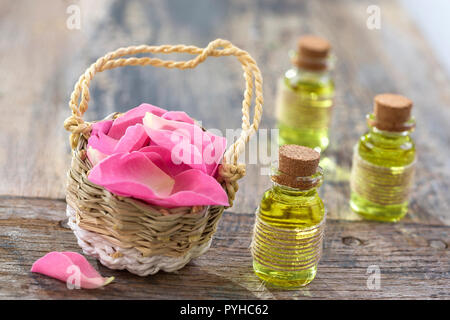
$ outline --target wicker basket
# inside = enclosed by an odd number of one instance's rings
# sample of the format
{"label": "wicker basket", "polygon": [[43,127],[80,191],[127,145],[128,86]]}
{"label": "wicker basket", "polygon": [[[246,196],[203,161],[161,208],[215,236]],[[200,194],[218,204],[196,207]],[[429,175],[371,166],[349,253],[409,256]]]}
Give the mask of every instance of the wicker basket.
{"label": "wicker basket", "polygon": [[[206,252],[211,244],[211,240],[224,209],[222,206],[165,208],[151,205],[139,200],[115,195],[103,188],[90,182],[87,177],[92,166],[86,156],[86,147],[92,124],[83,121],[83,115],[87,109],[89,98],[89,85],[94,75],[105,70],[126,66],[150,66],[183,69],[194,68],[208,57],[236,56],[242,65],[246,84],[242,109],[243,114],[242,133],[232,146],[226,151],[218,172],[218,180],[226,191],[231,206],[238,188],[237,180],[245,175],[245,165],[238,163],[238,159],[250,137],[258,128],[262,112],[262,80],[260,72],[255,62],[248,53],[232,45],[229,41],[217,39],[204,48],[180,45],[149,46],[145,45],[125,48],[121,48],[102,57],[89,67],[76,84],[69,103],[73,115],[64,122],[65,128],[71,132],[70,141],[73,152],[71,167],[68,173],[67,196],[67,214],[70,226],[74,232],[83,251],[99,259],[102,264],[112,269],[126,269],[133,273],[143,276],[163,270],[169,272],[180,269],[192,259]],[[145,53],[187,53],[197,55],[194,59],[186,61],[166,61],[152,57],[125,57]],[[253,93],[255,88],[254,115],[250,124],[250,111]],[[113,119],[118,115],[114,113]]]}

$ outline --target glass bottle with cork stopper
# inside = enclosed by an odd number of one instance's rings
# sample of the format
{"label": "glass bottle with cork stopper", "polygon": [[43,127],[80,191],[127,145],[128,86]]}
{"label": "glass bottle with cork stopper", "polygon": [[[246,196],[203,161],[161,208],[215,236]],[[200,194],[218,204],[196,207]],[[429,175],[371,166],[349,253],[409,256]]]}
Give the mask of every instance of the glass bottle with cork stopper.
{"label": "glass bottle with cork stopper", "polygon": [[296,288],[310,283],[315,277],[321,253],[326,214],[324,205],[318,193],[318,189],[322,182],[323,175],[322,170],[319,166],[320,154],[311,148],[295,145],[285,145],[279,148],[279,161],[272,166],[272,176],[273,186],[265,192],[256,213],[256,217],[251,249],[253,260],[253,267],[257,276],[271,286],[287,288]]}
{"label": "glass bottle with cork stopper", "polygon": [[404,96],[393,94],[381,94],[374,97],[374,113],[367,115],[368,132],[361,136],[355,147],[354,152],[351,176],[351,196],[350,205],[353,210],[364,218],[372,220],[395,222],[404,217],[408,210],[409,195],[413,180],[415,168],[415,144],[411,136],[415,126],[415,120],[411,115],[412,101]]}
{"label": "glass bottle with cork stopper", "polygon": [[291,57],[294,67],[288,70],[279,83],[276,104],[276,115],[279,132],[279,145],[294,144],[310,147],[320,152],[326,149],[329,143],[329,129],[331,118],[335,87],[331,72],[333,59],[330,53],[331,47],[328,41],[320,37],[310,35],[299,38],[297,51]]}

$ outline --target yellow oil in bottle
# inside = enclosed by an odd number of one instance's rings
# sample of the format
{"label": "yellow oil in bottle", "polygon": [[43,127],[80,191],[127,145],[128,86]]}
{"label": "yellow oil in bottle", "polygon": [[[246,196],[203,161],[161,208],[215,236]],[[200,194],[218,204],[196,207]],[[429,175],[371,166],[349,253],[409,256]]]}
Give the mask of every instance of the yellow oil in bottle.
{"label": "yellow oil in bottle", "polygon": [[279,84],[277,102],[277,124],[279,131],[279,145],[292,144],[303,145],[314,149],[320,152],[325,150],[329,144],[329,130],[331,119],[335,88],[334,83],[329,71],[314,72],[303,70],[298,68],[294,68],[287,71],[284,78]]}
{"label": "yellow oil in bottle", "polygon": [[412,101],[402,96],[394,94],[380,94],[374,98],[374,113],[367,116],[368,132],[361,136],[355,147],[350,181],[351,189],[350,205],[353,210],[365,219],[389,222],[396,222],[403,218],[408,211],[409,195],[413,181],[415,168],[416,150],[411,134],[415,126],[415,120],[411,115]]}
{"label": "yellow oil in bottle", "polygon": [[[364,218],[377,221],[394,222],[398,221],[405,216],[408,210],[408,195],[414,173],[415,145],[408,131],[402,132],[387,132],[369,125],[369,131],[361,137],[354,150],[354,167],[352,171],[352,188],[350,205],[353,210]],[[367,165],[360,164],[363,160]]]}
{"label": "yellow oil in bottle", "polygon": [[269,286],[294,289],[308,284],[315,278],[322,248],[323,235],[325,224],[325,207],[318,193],[318,188],[322,180],[322,171],[319,167],[318,172],[312,176],[305,178],[315,182],[312,187],[305,190],[287,186],[274,182],[272,187],[265,192],[256,213],[256,220],[252,244],[253,267],[255,274]]}

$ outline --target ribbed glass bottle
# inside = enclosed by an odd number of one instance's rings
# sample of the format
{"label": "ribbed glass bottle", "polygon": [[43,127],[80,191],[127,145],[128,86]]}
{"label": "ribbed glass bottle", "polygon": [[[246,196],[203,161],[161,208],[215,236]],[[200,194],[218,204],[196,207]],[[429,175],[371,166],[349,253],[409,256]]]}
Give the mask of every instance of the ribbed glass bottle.
{"label": "ribbed glass bottle", "polygon": [[375,97],[375,112],[367,116],[369,132],[361,136],[354,150],[351,178],[351,196],[350,205],[353,210],[365,219],[390,222],[396,222],[405,216],[408,210],[409,196],[413,182],[415,167],[415,144],[411,136],[415,126],[415,120],[410,115],[412,103],[409,99],[398,95],[384,94]]}
{"label": "ribbed glass bottle", "polygon": [[[321,254],[326,215],[324,205],[318,193],[318,189],[322,182],[322,170],[318,166],[318,152],[317,156],[317,163],[313,165],[314,171],[308,176],[298,173],[282,171],[283,165],[274,165],[272,169],[273,186],[265,192],[256,213],[256,219],[252,244],[253,267],[257,276],[271,286],[294,289],[308,284],[315,278],[318,264]],[[296,149],[305,147],[292,146]],[[284,160],[280,159],[280,163]]]}
{"label": "ribbed glass bottle", "polygon": [[310,36],[300,37],[298,51],[292,57],[294,67],[288,70],[279,83],[277,95],[276,108],[277,125],[279,129],[279,145],[294,144],[310,147],[320,152],[326,149],[329,143],[329,128],[331,120],[335,88],[331,72],[332,60],[329,54],[330,46],[328,42],[321,38]]}

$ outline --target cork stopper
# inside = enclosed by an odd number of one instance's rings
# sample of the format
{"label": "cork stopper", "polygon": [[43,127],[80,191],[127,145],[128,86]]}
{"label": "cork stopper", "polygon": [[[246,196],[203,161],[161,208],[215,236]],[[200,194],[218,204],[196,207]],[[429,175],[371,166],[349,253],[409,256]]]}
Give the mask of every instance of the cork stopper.
{"label": "cork stopper", "polygon": [[299,38],[298,43],[298,54],[294,62],[298,67],[309,70],[314,71],[319,71],[327,69],[327,60],[331,47],[330,43],[326,39],[316,36],[311,35],[307,35]]}
{"label": "cork stopper", "polygon": [[374,97],[374,119],[371,124],[381,130],[400,132],[411,128],[405,124],[411,117],[412,101],[404,96],[395,94],[380,94]]}
{"label": "cork stopper", "polygon": [[310,148],[297,145],[285,145],[279,148],[279,165],[277,175],[272,176],[272,180],[277,183],[283,185],[294,188],[302,189],[303,190],[312,188],[320,182],[320,179],[312,179],[308,178],[316,173],[321,155],[316,151]]}

